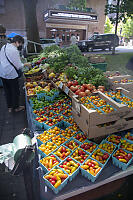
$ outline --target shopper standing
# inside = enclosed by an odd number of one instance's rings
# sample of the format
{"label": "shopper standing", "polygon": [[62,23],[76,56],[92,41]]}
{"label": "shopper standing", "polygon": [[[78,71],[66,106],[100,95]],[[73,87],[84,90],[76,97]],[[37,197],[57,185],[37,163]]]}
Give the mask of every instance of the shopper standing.
{"label": "shopper standing", "polygon": [[76,37],[73,33],[71,36],[70,42],[71,40],[71,45],[75,45],[77,41]]}
{"label": "shopper standing", "polygon": [[0,76],[2,80],[5,93],[6,101],[7,101],[8,111],[11,112],[14,110],[16,112],[23,110],[24,110],[24,106],[19,106],[19,97],[20,93],[19,88],[18,77],[19,75],[17,70],[23,69],[21,68],[24,66],[30,66],[28,63],[22,64],[20,58],[18,48],[19,50],[24,42],[24,40],[21,36],[17,35],[12,39],[12,43],[11,44],[7,43],[7,44],[3,46],[0,52]]}
{"label": "shopper standing", "polygon": [[2,46],[6,44],[7,43],[6,34],[6,29],[7,28],[3,27],[4,26],[0,24],[0,51],[2,47]]}

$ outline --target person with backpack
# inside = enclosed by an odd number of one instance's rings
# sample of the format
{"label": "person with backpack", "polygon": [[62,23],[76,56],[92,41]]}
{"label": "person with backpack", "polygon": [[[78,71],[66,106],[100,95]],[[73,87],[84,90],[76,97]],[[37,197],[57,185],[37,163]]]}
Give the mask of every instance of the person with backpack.
{"label": "person with backpack", "polygon": [[23,110],[24,110],[25,107],[19,105],[19,95],[20,95],[18,78],[19,78],[20,73],[19,73],[23,66],[28,66],[28,67],[32,66],[28,63],[22,64],[21,60],[20,59],[19,51],[17,50],[21,49],[22,45],[23,45],[24,41],[23,37],[17,35],[14,37],[13,38],[11,43],[8,43],[1,48],[0,55],[0,77],[2,80],[4,90],[7,104],[9,113],[10,112],[14,111],[17,112]]}

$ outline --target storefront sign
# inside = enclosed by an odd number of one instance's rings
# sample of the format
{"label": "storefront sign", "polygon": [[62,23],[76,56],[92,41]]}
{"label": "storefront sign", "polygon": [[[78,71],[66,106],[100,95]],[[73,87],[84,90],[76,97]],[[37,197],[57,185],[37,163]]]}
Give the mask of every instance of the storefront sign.
{"label": "storefront sign", "polygon": [[71,29],[75,29],[86,30],[87,26],[86,28],[86,25],[82,25],[78,24],[79,25],[67,24],[62,24],[64,23],[60,24],[48,23],[46,23],[46,27],[49,28],[62,28]]}
{"label": "storefront sign", "polygon": [[44,15],[44,20],[46,20],[50,17],[63,18],[71,19],[82,20],[90,20],[88,21],[93,20],[91,21],[96,20],[97,20],[97,16],[95,15],[85,14],[81,14],[77,12],[78,13],[72,13],[68,12],[70,13],[64,11],[64,12],[49,10],[51,11],[46,12]]}
{"label": "storefront sign", "polygon": [[65,18],[77,19],[90,20],[97,20],[97,16],[91,15],[81,14],[71,13],[67,13],[63,12],[65,13],[61,12],[51,11],[50,14],[50,16],[54,17]]}

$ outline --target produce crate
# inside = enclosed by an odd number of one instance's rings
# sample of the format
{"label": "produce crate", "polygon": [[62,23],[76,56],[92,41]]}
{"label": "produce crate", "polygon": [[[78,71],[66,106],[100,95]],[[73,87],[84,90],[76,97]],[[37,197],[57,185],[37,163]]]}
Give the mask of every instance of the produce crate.
{"label": "produce crate", "polygon": [[56,125],[56,126],[60,128],[61,129],[65,130],[67,127],[71,126],[71,124],[63,120]]}
{"label": "produce crate", "polygon": [[37,93],[37,98],[38,100],[44,97],[45,95],[45,93],[43,92],[41,93]]}
{"label": "produce crate", "polygon": [[[112,77],[108,77],[108,81],[110,85],[110,87],[112,90],[116,90],[116,88],[121,87],[131,92],[133,92],[133,82],[120,83],[120,80],[126,79],[128,81],[129,80],[133,80],[133,77],[130,75],[120,75],[122,76]],[[115,81],[118,81],[118,83],[113,82]]]}
{"label": "produce crate", "polygon": [[[99,114],[96,110],[88,109],[82,104],[80,102],[76,97],[75,95],[72,99],[72,113],[75,121],[80,128],[88,137],[89,138],[93,138],[106,135],[120,131],[121,131],[133,128],[133,109],[127,107],[127,105],[117,103],[112,99],[107,96],[101,92],[100,91],[96,94],[93,95],[98,95],[108,103],[115,109],[113,112],[104,114]],[[122,92],[126,92],[122,89],[121,88]]]}
{"label": "produce crate", "polygon": [[37,150],[39,154],[43,157],[45,157],[51,154],[55,151],[56,151],[58,147],[57,146],[56,144],[52,143],[52,145],[56,148],[48,154],[45,153],[41,150],[39,148],[41,145],[45,145],[46,147],[47,143],[51,142],[53,141],[49,140],[44,144],[41,144],[40,146],[39,145]]}
{"label": "produce crate", "polygon": [[127,168],[131,163],[133,159],[133,154],[130,152],[124,149],[125,152],[130,153],[132,154],[132,158],[130,159],[128,163],[125,163],[120,161],[116,158],[114,156],[115,152],[119,150],[120,149],[116,150],[112,156],[112,161],[114,165],[122,169],[122,170],[126,170]]}
{"label": "produce crate", "polygon": [[[133,140],[129,139],[125,137],[126,141],[132,144],[133,144]],[[130,132],[130,136],[133,137],[133,128],[131,131],[127,131]],[[125,136],[127,134],[126,132]]]}
{"label": "produce crate", "polygon": [[103,71],[104,72],[105,72],[107,67],[107,63],[98,63],[94,64],[90,63],[91,66],[95,68],[97,68]]}
{"label": "produce crate", "polygon": [[[73,151],[76,151],[74,150],[82,144],[82,143],[76,140],[75,138],[71,137],[71,138],[67,140],[64,144],[65,146]],[[72,143],[76,142],[78,144],[75,148],[73,145],[73,148],[71,148],[68,146],[66,145],[70,142],[74,142]]]}
{"label": "produce crate", "polygon": [[81,168],[82,164],[80,167],[81,173],[84,177],[88,178],[91,182],[95,182],[96,178],[97,179],[101,172],[103,168],[103,165],[101,163],[94,159],[90,157],[86,159],[83,164],[89,159],[93,160],[97,162],[101,168],[99,172],[98,172],[96,176],[94,176],[90,173],[85,170],[86,169]]}
{"label": "produce crate", "polygon": [[44,127],[43,122],[39,122],[33,119],[33,123],[36,124],[34,125],[40,129],[44,129]]}
{"label": "produce crate", "polygon": [[118,71],[108,71],[104,72],[104,73],[107,78],[112,77],[116,77],[121,76],[121,73]]}
{"label": "produce crate", "polygon": [[43,178],[45,182],[45,183],[48,187],[52,189],[55,194],[58,194],[60,190],[61,191],[65,186],[65,184],[66,186],[69,180],[69,176],[66,172],[59,167],[55,167],[54,169],[60,169],[65,173],[63,174],[67,174],[68,176],[56,189],[46,178],[45,180],[45,176],[49,174],[52,170],[43,176]]}
{"label": "produce crate", "polygon": [[[124,79],[132,79],[133,77],[130,75],[117,75],[119,76],[115,75],[117,76],[107,77],[109,81],[109,83],[113,83],[111,82],[119,80]],[[110,75],[111,72],[109,73],[106,72],[105,75],[108,75],[106,76]]]}
{"label": "produce crate", "polygon": [[[80,165],[81,164],[74,159],[69,156],[67,158],[62,161],[59,165],[60,166],[61,165],[66,161],[67,161],[68,158],[71,158],[74,163],[79,165],[79,166],[71,175],[69,173],[69,181],[71,181],[76,177],[80,170],[80,167],[79,169]],[[67,172],[64,168],[63,170],[67,173]],[[61,168],[62,168],[62,167],[61,166]]]}
{"label": "produce crate", "polygon": [[[41,163],[39,159],[39,164],[42,168],[45,173],[48,173],[46,172],[51,171],[49,170],[48,169],[48,168]],[[60,164],[61,160],[55,155],[54,156],[59,163],[55,166],[57,166],[59,164]],[[44,158],[46,158],[49,157],[54,154],[51,154],[53,153],[50,154]],[[41,158],[41,159],[42,160],[44,157]],[[52,169],[53,168],[52,166],[51,170]]]}
{"label": "produce crate", "polygon": [[[102,141],[99,146],[100,149],[102,149],[107,152],[107,153],[112,155],[115,150],[116,150],[117,147],[118,146],[106,140],[102,140]],[[110,154],[107,150],[106,150],[100,147],[100,145],[104,145],[102,144],[112,144],[114,149],[113,150]]]}
{"label": "produce crate", "polygon": [[63,84],[63,86],[62,90],[71,98],[75,95],[66,85],[67,84]]}
{"label": "produce crate", "polygon": [[[93,152],[94,153],[92,153],[90,158],[92,158],[99,162],[99,164],[100,162],[102,166],[105,167],[110,159],[111,155],[112,154],[110,154],[102,149],[101,150],[98,146]],[[99,150],[99,148],[102,153],[106,153],[110,156],[106,159],[106,162],[104,164],[95,158],[93,158],[93,154],[98,150]]]}

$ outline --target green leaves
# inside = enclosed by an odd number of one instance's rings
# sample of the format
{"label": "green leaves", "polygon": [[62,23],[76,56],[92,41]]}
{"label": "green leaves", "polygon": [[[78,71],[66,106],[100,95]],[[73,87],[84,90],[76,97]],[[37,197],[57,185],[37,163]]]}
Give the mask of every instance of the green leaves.
{"label": "green leaves", "polygon": [[[131,17],[131,16],[133,13],[133,1],[131,0],[116,0],[116,4],[115,5],[113,4],[107,4],[105,7],[105,15],[112,14],[114,14],[119,13],[118,20],[118,22],[123,21],[125,24],[127,16],[130,17]],[[114,18],[110,18],[111,22],[114,24],[116,21],[116,17],[112,17]]]}

